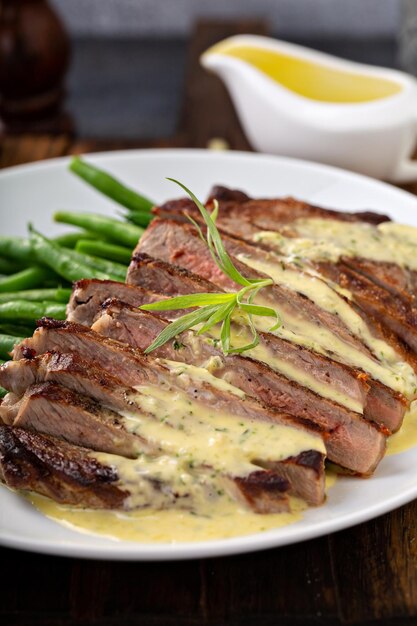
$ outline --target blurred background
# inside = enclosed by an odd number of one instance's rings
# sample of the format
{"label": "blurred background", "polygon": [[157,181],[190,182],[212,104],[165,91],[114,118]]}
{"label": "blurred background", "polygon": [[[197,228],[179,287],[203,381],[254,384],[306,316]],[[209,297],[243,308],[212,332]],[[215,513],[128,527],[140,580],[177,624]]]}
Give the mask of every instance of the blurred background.
{"label": "blurred background", "polygon": [[[72,42],[72,60],[67,82],[68,88],[67,110],[71,112],[77,132],[82,136],[109,137],[153,137],[169,135],[175,132],[181,101],[186,62],[187,46],[197,19],[236,20],[256,18],[264,21],[271,34],[292,41],[302,43],[352,59],[394,67],[402,63],[413,69],[413,50],[399,47],[398,43],[406,34],[404,24],[412,19],[412,10],[415,0],[279,0],[213,0],[209,2],[193,0],[49,0],[62,18]],[[38,0],[11,0],[12,4],[39,4]],[[11,1],[1,0],[4,12]]]}
{"label": "blurred background", "polygon": [[[184,103],[190,69],[204,46],[235,32],[262,32],[355,60],[417,72],[417,0],[209,0],[64,0],[0,0],[0,89],[3,99],[3,116],[7,132],[73,132],[79,137],[126,140],[135,139],[148,140],[170,137],[181,132],[181,121],[188,106]],[[43,46],[45,55],[51,57],[40,73],[49,77],[48,92],[55,96],[63,80],[66,86],[65,98],[59,97],[59,116],[52,106],[40,123],[32,109],[39,104],[40,83],[33,85],[33,76],[39,77],[38,69],[29,70],[27,59],[17,59],[24,38],[31,38],[31,51]],[[45,27],[46,6],[58,14],[69,37],[68,49],[63,49],[64,34]],[[53,73],[50,59],[60,60]],[[18,63],[22,64],[20,80],[16,81]],[[20,115],[26,104],[31,111],[29,115]],[[26,32],[22,27],[22,14],[26,21]],[[27,94],[23,88],[28,81]],[[199,38],[201,49],[195,44]]]}

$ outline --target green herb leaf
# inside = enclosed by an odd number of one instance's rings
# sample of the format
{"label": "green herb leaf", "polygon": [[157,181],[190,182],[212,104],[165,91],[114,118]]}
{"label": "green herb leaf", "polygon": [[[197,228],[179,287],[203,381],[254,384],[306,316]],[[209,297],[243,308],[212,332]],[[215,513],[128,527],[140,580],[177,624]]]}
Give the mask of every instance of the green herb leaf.
{"label": "green herb leaf", "polygon": [[236,305],[236,298],[234,297],[232,302],[223,305],[217,308],[217,309],[211,316],[205,324],[198,330],[197,334],[199,335],[203,334],[209,330],[214,326],[222,321],[227,315],[232,313]]}
{"label": "green herb leaf", "polygon": [[197,306],[215,305],[218,304],[229,303],[235,299],[235,294],[217,293],[199,293],[195,294],[179,296],[140,306],[141,310],[154,311],[162,311],[183,309],[190,308]]}
{"label": "green herb leaf", "polygon": [[[273,284],[273,279],[246,279],[236,268],[227,252],[215,223],[219,209],[218,203],[214,200],[214,210],[210,215],[205,207],[191,191],[181,183],[174,179],[168,178],[173,182],[179,185],[192,199],[201,213],[207,227],[207,233],[206,238],[200,226],[192,217],[188,216],[197,230],[199,236],[207,246],[214,261],[224,274],[243,287],[236,293],[201,293],[179,296],[141,306],[141,309],[151,311],[163,311],[199,307],[194,311],[186,314],[167,326],[147,349],[144,353],[149,353],[163,345],[181,333],[202,323],[197,335],[203,334],[221,322],[220,338],[223,354],[241,353],[256,347],[259,342],[259,337],[252,319],[253,315],[276,318],[276,322],[269,331],[274,331],[282,324],[277,311],[270,307],[254,304],[254,299],[260,290]],[[243,346],[235,347],[231,346],[230,330],[232,317],[235,311],[240,312],[247,321],[252,335],[252,341]]]}
{"label": "green herb leaf", "polygon": [[200,323],[206,321],[212,314],[216,310],[216,306],[207,306],[191,312],[183,316],[171,323],[159,334],[151,345],[145,350],[145,354],[148,354],[166,343],[184,331],[189,329]]}
{"label": "green herb leaf", "polygon": [[[251,285],[253,281],[249,280],[242,276],[233,263],[225,249],[218,230],[213,220],[204,206],[193,193],[184,185],[180,182],[172,178],[167,179],[178,185],[187,193],[197,206],[208,228],[208,235],[211,239],[211,242],[208,242],[209,248],[213,258],[225,274],[235,282],[243,286]],[[215,215],[217,215],[218,208],[215,205]]]}

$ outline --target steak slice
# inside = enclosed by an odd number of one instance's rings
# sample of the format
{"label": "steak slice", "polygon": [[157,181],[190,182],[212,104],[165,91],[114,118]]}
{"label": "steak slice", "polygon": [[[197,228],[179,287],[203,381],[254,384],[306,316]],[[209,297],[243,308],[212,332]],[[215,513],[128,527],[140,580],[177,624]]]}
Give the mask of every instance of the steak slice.
{"label": "steak slice", "polygon": [[[153,463],[126,459],[110,454],[102,454],[98,457],[88,449],[73,445],[56,438],[17,428],[0,425],[0,480],[12,489],[32,491],[51,498],[58,503],[97,509],[133,509],[147,507],[155,509],[172,508],[193,509],[196,501],[202,498],[210,502],[218,498],[216,482],[211,485],[205,480],[201,480],[197,473],[189,472],[188,485],[178,486],[175,481],[161,480],[161,462],[159,458]],[[270,471],[260,471],[243,479],[237,484],[240,500],[256,512],[278,512],[288,510],[288,482]],[[193,483],[193,491],[189,488],[190,479]]]}
{"label": "steak slice", "polygon": [[67,320],[71,322],[80,323],[89,326],[93,323],[95,317],[99,312],[101,304],[107,299],[111,297],[117,298],[132,305],[138,307],[143,304],[153,302],[161,299],[161,297],[148,291],[132,286],[128,284],[109,280],[87,279],[83,279],[74,283],[73,290],[67,308]]}
{"label": "steak slice", "polygon": [[[104,408],[88,399],[53,383],[43,383],[29,387],[22,398],[15,404],[15,417],[12,426],[63,439],[69,443],[102,452],[134,458],[141,454],[155,456],[162,455],[159,446],[150,443],[126,430],[121,416]],[[255,509],[262,507],[273,511],[277,509],[276,494],[278,495],[278,505],[280,510],[282,503],[282,493],[288,491],[290,483],[272,471],[259,470],[242,477],[224,477],[228,484],[236,480],[233,493],[239,493],[240,499],[247,498],[249,505],[253,499],[257,502]],[[131,412],[135,412],[133,407],[129,407]],[[250,494],[252,485],[254,493]],[[262,499],[264,489],[266,496]]]}
{"label": "steak slice", "polygon": [[[389,329],[417,354],[417,309],[391,293],[351,267],[348,263],[342,261],[335,264],[320,263],[319,267],[321,272],[330,277],[352,293],[355,301],[362,309]],[[412,364],[416,367],[415,358]],[[405,350],[400,348],[404,355]]]}
{"label": "steak slice", "polygon": [[80,448],[56,439],[18,428],[12,428],[8,426],[0,426],[0,478],[9,488],[29,490],[45,495],[60,503],[100,509],[113,509],[124,508],[130,493],[119,484],[117,472],[114,467],[103,465],[84,448]]}
{"label": "steak slice", "polygon": [[[144,252],[165,261],[179,265],[199,275],[226,291],[235,291],[239,288],[232,280],[223,273],[214,261],[206,244],[200,239],[194,226],[179,223],[169,220],[161,220],[155,219],[150,225],[141,239],[134,253]],[[364,344],[353,335],[339,317],[326,311],[304,296],[282,285],[275,284],[262,290],[262,298],[270,306],[279,311],[283,319],[284,324],[291,328],[291,324],[298,326],[306,322],[326,329],[346,343],[352,346],[358,351],[368,356],[372,356]],[[237,260],[231,254],[232,261],[240,272],[247,278],[270,278],[265,274],[260,273]],[[129,269],[127,281],[132,282]],[[225,243],[227,247],[231,239],[227,239]]]}
{"label": "steak slice", "polygon": [[[381,435],[376,433],[374,426],[363,420],[362,416],[316,394],[279,374],[263,363],[246,357],[238,356],[225,356],[208,341],[192,332],[188,331],[178,336],[175,343],[165,344],[156,351],[157,356],[187,363],[200,367],[209,366],[212,374],[227,381],[271,408],[291,414],[316,425],[323,434],[329,459],[342,466],[358,473],[367,473],[373,469],[375,460],[369,465],[370,459],[376,451],[378,457],[379,442],[375,445],[374,452],[370,453],[371,443],[366,446],[362,445],[367,441],[380,440]],[[93,326],[94,330],[114,339],[125,342],[134,347],[146,348],[150,343],[167,325],[163,320],[113,300],[108,303],[102,316]],[[353,449],[363,450],[364,457],[357,453]],[[355,458],[356,465],[352,465],[351,458]]]}
{"label": "steak slice", "polygon": [[[167,384],[184,392],[192,398],[198,398],[198,401],[219,411],[225,411],[232,416],[272,422],[290,428],[308,430],[313,434],[316,429],[311,430],[312,424],[308,425],[292,416],[265,408],[250,398],[241,398],[238,403],[233,393],[217,389],[206,383],[187,376],[182,377],[168,367],[158,363],[156,359],[143,356],[140,352],[118,342],[101,336],[83,326],[67,322],[44,319],[32,338],[24,340],[14,351],[15,359],[28,354],[33,357],[37,354],[54,351],[68,352],[75,351],[83,358],[93,360],[95,365],[101,367],[113,376],[121,378],[126,386],[152,385],[156,387]],[[282,463],[287,474],[289,464],[295,480],[291,485],[292,492],[304,497],[315,497],[314,505],[320,503],[324,496],[324,469],[323,464],[324,456],[317,442],[317,451],[312,450],[320,460],[322,470],[313,476],[310,469],[297,456],[277,462],[275,470],[279,474]],[[385,442],[383,435],[376,430],[373,462],[378,462],[383,454]],[[320,440],[315,434],[315,442]]]}
{"label": "steak slice", "polygon": [[[290,197],[274,199],[252,199],[243,192],[236,190],[231,190],[221,186],[216,186],[211,191],[206,204],[211,207],[214,199],[218,200],[220,207],[220,216],[225,215],[231,216],[241,221],[255,222],[259,225],[258,230],[273,230],[278,225],[290,223],[296,219],[317,217],[322,218],[337,219],[348,222],[363,221],[376,225],[391,220],[388,216],[371,211],[347,212],[319,207]],[[176,200],[172,200],[158,207],[154,207],[154,212],[159,216],[168,218],[186,213],[194,216],[200,214],[194,203],[189,198],[183,198]]]}
{"label": "steak slice", "polygon": [[[370,420],[383,425],[395,432],[401,425],[408,403],[404,396],[370,377],[362,371],[340,363],[320,354],[272,334],[259,332],[260,346],[264,348],[276,359],[275,363],[284,364],[283,372],[288,371],[288,366],[302,372],[310,379],[316,379],[320,385],[331,386],[342,396],[346,396],[354,400],[355,404],[363,408],[364,415]],[[133,255],[131,266],[135,266],[135,280],[141,284],[142,268],[146,265],[146,282],[155,292],[158,288],[158,279],[166,264],[156,259],[150,262],[149,257],[144,259],[137,255]],[[199,292],[199,282],[194,281],[195,274],[187,271],[187,281],[181,286],[181,280],[184,273],[178,271],[172,284],[178,287],[179,294]],[[174,277],[176,266],[171,265],[170,275]],[[244,355],[252,356],[254,351],[249,351]],[[176,311],[163,313],[171,316]],[[385,339],[386,335],[380,335]]]}
{"label": "steak slice", "polygon": [[[90,397],[104,406],[115,411],[122,411],[130,407],[126,397],[133,392],[133,388],[125,385],[120,379],[110,374],[91,361],[83,359],[74,353],[59,353],[47,352],[37,357],[6,362],[0,369],[0,380],[3,387],[20,397],[30,385],[43,382],[53,382],[61,385],[79,394]],[[0,408],[0,414],[4,409],[4,401]]]}
{"label": "steak slice", "polygon": [[[151,454],[156,452],[154,446],[148,444],[141,438],[127,431],[120,415],[81,395],[54,383],[46,382],[29,386],[22,398],[15,403],[15,414],[12,425],[17,427],[60,438],[73,444],[95,450],[132,458],[136,458],[141,453]],[[3,408],[0,404],[0,415],[3,415]],[[9,420],[11,413],[10,408],[8,414]]]}
{"label": "steak slice", "polygon": [[415,299],[417,295],[417,272],[413,270],[388,262],[378,261],[357,257],[342,257],[342,262],[357,272],[368,278],[377,285],[385,289],[395,297],[400,299],[411,306],[415,306]]}
{"label": "steak slice", "polygon": [[137,247],[132,256],[132,260],[128,270],[127,279],[127,283],[132,286],[140,286],[144,289],[167,296],[182,295],[186,295],[190,293],[210,293],[219,291],[219,287],[203,277],[195,273],[192,273],[186,268],[167,262],[162,258],[157,258],[157,255],[149,255],[141,251]]}

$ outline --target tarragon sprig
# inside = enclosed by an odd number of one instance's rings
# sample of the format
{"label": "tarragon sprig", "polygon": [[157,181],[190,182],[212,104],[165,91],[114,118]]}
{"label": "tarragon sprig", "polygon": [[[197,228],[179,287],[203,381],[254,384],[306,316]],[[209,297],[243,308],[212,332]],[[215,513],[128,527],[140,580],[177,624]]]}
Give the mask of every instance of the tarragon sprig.
{"label": "tarragon sprig", "polygon": [[[201,214],[207,227],[207,232],[205,237],[199,224],[189,216],[190,221],[194,224],[201,238],[207,246],[214,261],[221,271],[233,281],[242,287],[239,291],[232,293],[199,293],[179,296],[139,307],[148,311],[160,311],[175,310],[191,308],[196,309],[172,322],[162,331],[144,352],[149,353],[163,345],[184,331],[201,325],[196,334],[200,335],[209,331],[216,325],[221,323],[220,338],[223,354],[241,353],[255,347],[260,342],[253,320],[253,315],[271,317],[276,318],[276,323],[269,329],[274,332],[282,323],[276,310],[270,307],[254,304],[253,300],[261,289],[273,284],[272,279],[252,279],[244,277],[235,266],[226,250],[215,222],[218,212],[218,202],[214,200],[214,209],[211,215],[200,201],[185,185],[174,179],[168,178],[173,182],[180,186],[194,202]],[[246,345],[237,347],[231,345],[231,325],[232,317],[237,313],[246,320],[252,333],[252,341]]]}

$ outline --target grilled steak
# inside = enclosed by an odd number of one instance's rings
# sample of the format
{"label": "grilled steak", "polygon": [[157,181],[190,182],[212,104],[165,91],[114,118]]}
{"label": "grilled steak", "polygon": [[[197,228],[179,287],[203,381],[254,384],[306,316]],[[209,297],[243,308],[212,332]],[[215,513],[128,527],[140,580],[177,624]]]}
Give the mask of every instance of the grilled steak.
{"label": "grilled steak", "polygon": [[153,302],[161,299],[161,296],[152,293],[143,289],[139,289],[128,284],[109,280],[103,281],[95,279],[85,279],[75,282],[73,288],[70,300],[67,307],[67,320],[71,322],[81,323],[91,327],[95,317],[100,309],[101,304],[108,298],[117,298],[132,305],[138,307],[143,304]]}
{"label": "grilled steak", "polygon": [[113,509],[125,507],[129,492],[118,484],[118,475],[114,467],[104,465],[91,456],[87,449],[74,446],[57,439],[20,429],[7,426],[0,426],[0,479],[13,489],[31,490],[51,498],[60,503],[78,505],[85,507]]}
{"label": "grilled steak", "polygon": [[[363,420],[362,416],[316,394],[279,374],[266,365],[250,358],[238,356],[224,356],[207,340],[197,336],[190,330],[178,336],[174,344],[165,344],[157,350],[156,355],[162,357],[204,367],[211,360],[210,370],[213,375],[226,380],[269,407],[286,412],[315,424],[324,432],[327,454],[331,460],[355,472],[368,473],[375,465],[370,448],[361,446],[361,442],[381,439],[373,427]],[[98,332],[141,349],[145,349],[163,329],[167,323],[151,315],[134,309],[116,301],[109,301],[103,314],[92,327]],[[364,458],[353,454],[352,450],[360,448],[364,451]],[[373,449],[379,458],[378,445]],[[356,458],[356,465],[352,465],[352,458]]]}
{"label": "grilled steak", "polygon": [[[314,217],[336,219],[349,222],[362,221],[377,225],[390,219],[388,216],[369,211],[355,212],[345,212],[321,208],[293,198],[269,199],[252,199],[242,192],[235,190],[230,190],[224,187],[216,186],[211,191],[207,204],[211,206],[213,199],[219,200],[221,216],[227,215],[239,220],[258,224],[258,230],[274,230],[278,224],[290,223],[299,218],[310,218]],[[187,213],[191,215],[199,215],[194,203],[186,197],[181,199],[167,202],[153,210],[157,215],[163,217],[170,217]]]}
{"label": "grilled steak", "polygon": [[[135,458],[141,453],[151,454],[155,451],[155,447],[146,443],[143,439],[127,431],[124,427],[122,418],[116,413],[81,395],[54,383],[46,382],[29,386],[23,396],[14,405],[15,415],[11,425],[18,427],[61,438],[71,443],[95,450],[128,457]],[[10,425],[11,405],[6,414]],[[3,415],[3,408],[0,404],[0,415]]]}
{"label": "grilled steak", "polygon": [[[343,396],[347,396],[362,408],[365,416],[372,421],[384,425],[394,433],[401,425],[408,403],[402,394],[396,392],[377,381],[372,379],[365,373],[328,358],[303,347],[285,340],[273,334],[259,332],[260,344],[264,349],[274,357],[276,368],[283,363],[283,373],[287,372],[289,366],[293,370],[301,371],[309,379],[313,378],[321,385],[330,386]],[[149,287],[156,290],[158,285],[158,279],[166,264],[156,260],[150,261],[148,256],[145,260],[139,255],[133,255],[130,268],[135,268],[135,280],[141,284],[142,268],[146,266],[146,282]],[[188,293],[199,292],[199,282],[193,282],[195,275],[188,271],[186,283],[182,286],[181,282],[184,272],[179,272],[175,275],[176,266],[171,266],[170,273],[172,281],[179,293],[184,293],[186,287]],[[249,350],[244,356],[260,357]],[[170,315],[176,312],[164,312]],[[196,288],[192,290],[195,283]]]}
{"label": "grilled steak", "polygon": [[[306,428],[304,422],[286,414],[266,409],[249,398],[241,398],[238,403],[235,396],[229,392],[216,389],[204,382],[186,376],[182,377],[154,359],[141,355],[138,351],[110,339],[105,338],[86,328],[72,323],[43,320],[42,325],[35,333],[33,338],[25,340],[15,348],[15,358],[29,353],[33,356],[49,351],[76,352],[84,359],[93,359],[95,366],[99,366],[112,375],[123,379],[125,385],[135,386],[144,385],[160,386],[164,384],[187,393],[191,398],[220,411],[225,411],[237,417],[268,421],[293,428]],[[285,466],[286,475],[290,465],[294,480],[291,486],[293,492],[304,498],[313,498],[316,504],[322,501],[324,492],[324,474],[323,467],[320,472],[314,474],[314,484],[312,484],[311,467],[307,467],[296,457],[276,463],[275,471],[279,474],[281,465]],[[372,468],[380,459],[384,450],[384,436],[374,429],[370,429],[374,441],[372,463]],[[317,455],[323,465],[323,455],[319,453],[312,453]]]}
{"label": "grilled steak", "polygon": [[[320,271],[325,275],[329,276],[353,294],[355,301],[364,311],[378,320],[389,329],[406,344],[410,347],[413,352],[417,354],[417,307],[395,296],[391,293],[351,267],[352,263],[342,261],[334,264],[323,263],[319,264]],[[413,366],[416,367],[415,358]]]}
{"label": "grilled steak", "polygon": [[[54,383],[44,383],[29,387],[23,397],[15,403],[14,427],[34,431],[41,434],[58,437],[68,442],[102,452],[134,458],[141,454],[156,456],[161,454],[160,448],[127,431],[122,417],[116,413],[105,409],[99,405]],[[248,504],[256,500],[255,510],[262,506],[267,510],[276,510],[276,496],[281,509],[282,493],[288,491],[290,484],[274,472],[260,469],[244,477],[227,477],[227,484],[236,481],[233,491],[248,499]],[[265,489],[267,498],[263,499],[262,494]],[[134,414],[135,408],[130,406],[130,412]],[[143,417],[143,412],[136,411]],[[251,494],[251,486],[255,492]]]}

